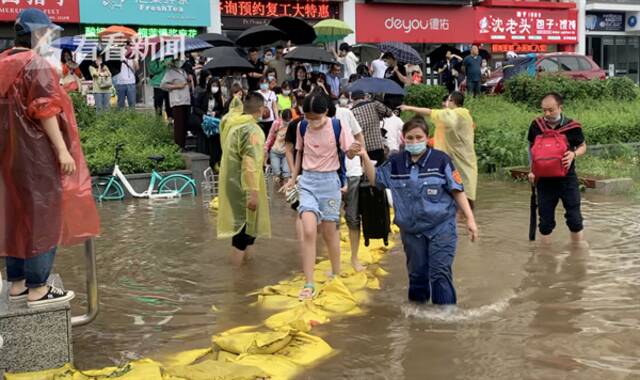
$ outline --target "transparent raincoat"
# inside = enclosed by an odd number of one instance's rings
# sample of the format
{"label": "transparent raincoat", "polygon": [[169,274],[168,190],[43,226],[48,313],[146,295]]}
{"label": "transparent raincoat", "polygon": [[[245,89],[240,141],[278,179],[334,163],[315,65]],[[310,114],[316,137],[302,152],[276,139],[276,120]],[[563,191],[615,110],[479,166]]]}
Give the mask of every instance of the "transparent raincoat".
{"label": "transparent raincoat", "polygon": [[[99,233],[99,219],[92,193],[91,179],[80,144],[79,134],[71,100],[59,84],[59,76],[47,60],[31,51],[10,50],[0,54],[0,256],[8,256],[25,259],[39,255],[58,245],[71,245],[79,243]],[[42,127],[40,121],[56,115],[66,144],[78,167],[72,176],[62,175],[58,159],[53,146]]]}
{"label": "transparent raincoat", "polygon": [[[270,237],[271,233],[269,209],[263,169],[265,136],[253,117],[242,113],[242,104],[239,99],[234,99],[231,104],[229,112],[223,119],[220,126],[221,134],[221,142],[223,154],[220,168],[219,185],[219,205],[217,225],[218,238],[230,238],[239,233],[246,224],[246,234],[255,237]],[[252,211],[247,208],[247,195],[249,191],[258,191],[258,207],[256,211]]]}
{"label": "transparent raincoat", "polygon": [[454,165],[461,175],[466,195],[469,199],[476,200],[477,178],[478,174],[477,159],[474,144],[474,127],[473,120],[468,110],[464,108],[453,109],[433,110],[431,117],[436,126],[434,137],[434,148],[443,151],[449,155],[453,161]]}

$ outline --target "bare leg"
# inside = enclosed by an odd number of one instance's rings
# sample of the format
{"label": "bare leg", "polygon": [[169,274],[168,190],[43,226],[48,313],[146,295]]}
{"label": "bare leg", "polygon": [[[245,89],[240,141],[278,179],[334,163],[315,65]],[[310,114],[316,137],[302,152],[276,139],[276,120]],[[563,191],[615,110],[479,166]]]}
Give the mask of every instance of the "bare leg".
{"label": "bare leg", "polygon": [[232,247],[232,252],[230,258],[233,265],[237,267],[241,266],[244,262],[246,257],[246,251],[242,251],[234,247]]}
{"label": "bare leg", "polygon": [[584,241],[584,232],[582,231],[578,232],[572,232],[571,234],[571,238],[572,242],[580,242]]}
{"label": "bare leg", "polygon": [[363,265],[359,262],[358,255],[360,240],[360,230],[355,230],[349,229],[349,234],[351,253],[351,261],[353,269],[357,272],[361,272],[365,269]]}
{"label": "bare leg", "polygon": [[547,245],[551,245],[552,241],[551,234],[547,235],[541,235],[540,238],[542,244]]}
{"label": "bare leg", "polygon": [[296,232],[298,241],[302,242],[303,236],[302,230],[303,232],[302,218],[300,217],[296,217],[295,225],[296,227]]}
{"label": "bare leg", "polygon": [[340,275],[340,239],[338,231],[335,222],[323,222],[321,226],[324,240],[329,252],[329,257],[331,262],[332,270],[333,275]]}
{"label": "bare leg", "polygon": [[24,292],[27,288],[26,287],[26,280],[20,280],[22,281],[13,282],[11,283],[11,287],[9,293],[11,296],[15,296],[19,295]]}
{"label": "bare leg", "polygon": [[301,230],[302,234],[301,245],[302,265],[307,284],[314,284],[314,270],[316,259],[317,226],[317,216],[311,212],[305,212],[300,216],[302,228]]}

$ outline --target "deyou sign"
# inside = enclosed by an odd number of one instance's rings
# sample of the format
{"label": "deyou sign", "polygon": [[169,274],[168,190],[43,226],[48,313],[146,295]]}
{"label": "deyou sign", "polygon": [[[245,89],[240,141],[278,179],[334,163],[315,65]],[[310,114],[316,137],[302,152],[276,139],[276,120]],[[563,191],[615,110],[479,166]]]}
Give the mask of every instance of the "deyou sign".
{"label": "deyou sign", "polygon": [[356,33],[359,41],[366,42],[372,42],[395,41],[413,43],[465,42],[473,38],[475,20],[473,7],[453,7],[388,4],[356,4]]}

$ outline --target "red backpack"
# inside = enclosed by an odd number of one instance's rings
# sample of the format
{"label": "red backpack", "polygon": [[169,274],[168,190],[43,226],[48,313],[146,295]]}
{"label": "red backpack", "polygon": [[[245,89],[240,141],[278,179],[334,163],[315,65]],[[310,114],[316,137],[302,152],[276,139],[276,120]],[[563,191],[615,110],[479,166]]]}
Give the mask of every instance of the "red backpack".
{"label": "red backpack", "polygon": [[552,129],[547,126],[544,118],[538,118],[534,121],[543,133],[537,136],[531,149],[532,171],[534,175],[538,178],[563,177],[567,175],[568,171],[561,162],[564,155],[569,149],[569,144],[566,136],[563,132],[582,127],[579,123],[572,121],[558,129]]}

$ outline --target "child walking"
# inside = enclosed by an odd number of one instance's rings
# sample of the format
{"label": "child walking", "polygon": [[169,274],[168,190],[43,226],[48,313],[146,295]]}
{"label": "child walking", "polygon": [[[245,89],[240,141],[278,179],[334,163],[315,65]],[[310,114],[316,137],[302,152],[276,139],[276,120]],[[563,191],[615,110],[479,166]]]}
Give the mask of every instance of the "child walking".
{"label": "child walking", "polygon": [[290,170],[286,157],[286,144],[285,139],[288,127],[292,119],[292,113],[291,109],[285,109],[282,113],[281,117],[274,122],[269,132],[269,135],[265,144],[265,163],[269,157],[271,166],[275,180],[278,182],[282,179],[287,180],[291,177]]}
{"label": "child walking", "polygon": [[430,298],[435,305],[456,305],[457,299],[452,276],[452,265],[456,250],[457,237],[456,226],[456,212],[458,206],[465,215],[471,241],[475,241],[479,235],[473,214],[463,188],[461,177],[446,154],[427,147],[428,128],[423,118],[413,118],[403,126],[405,149],[393,155],[382,165],[376,169],[364,150],[359,153],[363,159],[363,168],[370,182],[381,188],[390,188],[393,196],[395,211],[395,224],[400,228],[402,241],[407,258],[407,268],[409,275],[409,288],[408,297],[411,302],[426,303]]}
{"label": "child walking", "polygon": [[[313,94],[305,99],[303,106],[305,120],[298,125],[296,147],[299,153],[296,157],[295,165],[291,179],[285,187],[292,188],[298,175],[302,173],[299,183],[299,203],[298,212],[302,222],[302,237],[301,242],[302,264],[306,282],[299,296],[300,300],[311,299],[315,293],[314,270],[316,259],[316,242],[319,225],[324,240],[328,248],[333,276],[340,274],[340,243],[337,225],[340,219],[341,199],[341,181],[338,171],[341,167],[339,149],[353,159],[361,149],[361,144],[354,142],[353,135],[336,120],[328,117],[330,101],[327,95]],[[336,141],[337,128],[340,128],[338,141]]]}

